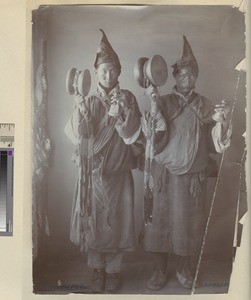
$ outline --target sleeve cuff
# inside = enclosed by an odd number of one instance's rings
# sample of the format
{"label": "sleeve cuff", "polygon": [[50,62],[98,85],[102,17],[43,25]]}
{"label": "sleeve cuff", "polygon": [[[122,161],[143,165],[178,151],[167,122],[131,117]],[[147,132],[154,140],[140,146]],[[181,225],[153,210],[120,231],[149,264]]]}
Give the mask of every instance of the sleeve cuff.
{"label": "sleeve cuff", "polygon": [[141,127],[142,129],[141,125],[140,125],[137,131],[129,138],[125,138],[123,139],[126,145],[129,145],[135,143],[138,138],[141,132]]}

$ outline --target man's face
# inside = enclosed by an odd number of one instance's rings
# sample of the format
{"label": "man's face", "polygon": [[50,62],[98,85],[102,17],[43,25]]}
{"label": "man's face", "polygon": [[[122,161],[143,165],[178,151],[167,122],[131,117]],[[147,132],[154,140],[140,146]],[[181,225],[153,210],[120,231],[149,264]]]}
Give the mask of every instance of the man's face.
{"label": "man's face", "polygon": [[120,76],[120,71],[117,66],[116,66],[112,63],[103,63],[99,65],[96,71],[96,74],[99,82],[103,87],[108,88],[113,88],[116,84],[118,80],[119,74]]}
{"label": "man's face", "polygon": [[177,90],[181,93],[189,93],[193,88],[194,90],[196,79],[197,81],[197,76],[193,74],[192,70],[189,68],[181,68],[175,76],[176,83],[177,87]]}

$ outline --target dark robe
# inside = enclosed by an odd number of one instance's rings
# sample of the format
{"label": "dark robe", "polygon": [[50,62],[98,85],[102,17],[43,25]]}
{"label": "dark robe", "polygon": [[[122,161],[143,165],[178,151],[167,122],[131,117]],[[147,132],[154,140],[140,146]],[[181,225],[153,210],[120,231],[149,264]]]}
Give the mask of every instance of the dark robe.
{"label": "dark robe", "polygon": [[[131,170],[136,166],[131,144],[135,142],[140,131],[140,113],[137,102],[133,94],[127,90],[123,90],[127,97],[129,104],[129,108],[118,119],[107,115],[110,105],[110,99],[112,92],[108,95],[99,87],[97,94],[92,96],[87,99],[86,105],[90,115],[90,121],[88,122],[83,118],[80,125],[77,120],[77,110],[73,114],[65,132],[74,143],[74,137],[80,136],[86,140],[93,138],[94,142],[93,149],[92,184],[91,213],[87,220],[83,221],[79,208],[81,201],[79,178],[76,186],[72,214],[70,240],[76,244],[83,244],[88,249],[92,249],[100,251],[133,250],[134,244],[134,208],[133,204],[134,196],[134,185]],[[88,127],[91,123],[93,129],[88,132]],[[78,154],[74,159],[78,162]],[[79,144],[76,139],[75,144]]]}
{"label": "dark robe", "polygon": [[145,251],[173,253],[183,256],[197,254],[201,246],[204,229],[205,221],[206,187],[206,179],[210,174],[211,160],[209,156],[209,152],[215,152],[214,146],[211,135],[212,128],[215,124],[211,117],[214,112],[211,102],[207,99],[194,92],[187,99],[180,97],[177,93],[173,92],[174,93],[161,97],[159,104],[160,112],[166,124],[166,130],[156,134],[155,148],[156,152],[152,171],[154,183],[153,184],[153,198],[152,223],[148,222],[144,227],[142,234],[142,243]]}

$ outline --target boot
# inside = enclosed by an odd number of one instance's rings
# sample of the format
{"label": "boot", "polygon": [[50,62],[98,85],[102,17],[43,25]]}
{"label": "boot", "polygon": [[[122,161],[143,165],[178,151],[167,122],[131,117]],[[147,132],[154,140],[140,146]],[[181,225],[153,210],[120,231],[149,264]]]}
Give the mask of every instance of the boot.
{"label": "boot", "polygon": [[147,282],[147,287],[148,289],[156,291],[162,289],[165,285],[167,281],[166,267],[167,263],[167,254],[165,253],[154,253],[153,256],[154,267],[154,271],[151,277]]}
{"label": "boot", "polygon": [[176,277],[179,282],[184,288],[188,288],[191,289],[193,285],[194,277],[194,276],[191,265],[191,256],[179,256],[177,269],[176,272]]}
{"label": "boot", "polygon": [[92,292],[97,293],[102,293],[104,290],[105,274],[104,269],[93,269],[91,281],[90,287]]}
{"label": "boot", "polygon": [[120,283],[118,273],[106,273],[105,284],[105,290],[109,292],[114,292],[118,290]]}

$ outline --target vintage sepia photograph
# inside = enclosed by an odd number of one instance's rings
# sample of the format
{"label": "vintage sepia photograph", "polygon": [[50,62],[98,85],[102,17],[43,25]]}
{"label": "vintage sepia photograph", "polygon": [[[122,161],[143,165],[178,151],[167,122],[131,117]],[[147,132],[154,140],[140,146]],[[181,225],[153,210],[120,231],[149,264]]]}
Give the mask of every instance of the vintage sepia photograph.
{"label": "vintage sepia photograph", "polygon": [[245,163],[246,159],[246,117],[245,14],[236,7],[228,5],[43,5],[32,12],[32,241],[32,277],[34,294],[128,294],[167,295],[228,294],[235,265],[235,258],[242,241],[242,234],[247,208]]}

